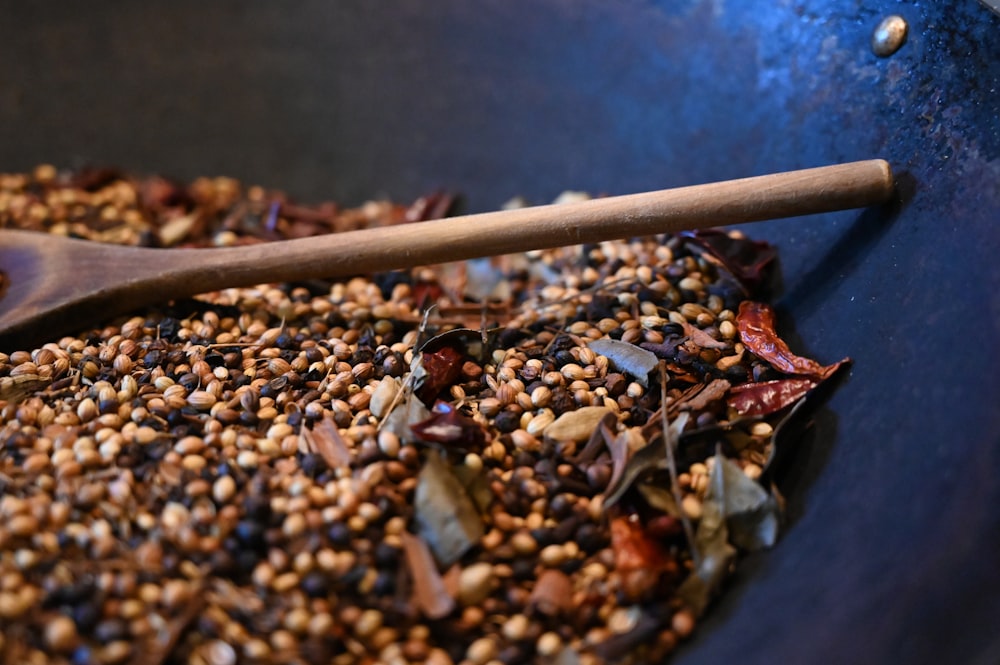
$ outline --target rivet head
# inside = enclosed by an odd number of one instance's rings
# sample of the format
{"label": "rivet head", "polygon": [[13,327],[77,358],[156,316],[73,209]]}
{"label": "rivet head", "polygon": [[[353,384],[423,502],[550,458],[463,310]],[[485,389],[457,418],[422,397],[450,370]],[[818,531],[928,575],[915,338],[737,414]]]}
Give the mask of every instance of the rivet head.
{"label": "rivet head", "polygon": [[892,15],[883,19],[874,30],[871,41],[871,47],[874,54],[880,57],[887,57],[895,53],[906,41],[908,30],[908,25],[905,19],[898,15]]}

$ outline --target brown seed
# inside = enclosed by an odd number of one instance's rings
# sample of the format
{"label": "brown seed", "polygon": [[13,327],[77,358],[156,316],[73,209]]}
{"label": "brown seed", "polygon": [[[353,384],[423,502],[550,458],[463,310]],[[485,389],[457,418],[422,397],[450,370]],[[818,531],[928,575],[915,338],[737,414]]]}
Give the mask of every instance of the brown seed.
{"label": "brown seed", "polygon": [[188,403],[195,408],[201,411],[208,411],[217,401],[216,395],[211,392],[201,390],[197,390],[190,393],[187,398]]}
{"label": "brown seed", "polygon": [[78,641],[78,636],[75,622],[69,617],[62,615],[58,615],[50,620],[45,624],[44,635],[46,644],[52,649],[57,652],[65,652],[69,651],[75,647]]}
{"label": "brown seed", "polygon": [[13,516],[7,523],[7,530],[13,535],[17,537],[26,537],[32,535],[38,528],[38,522],[33,516],[26,514]]}
{"label": "brown seed", "polygon": [[689,637],[693,633],[695,626],[695,619],[693,614],[690,610],[682,609],[675,613],[671,620],[671,627],[678,637],[682,639]]}

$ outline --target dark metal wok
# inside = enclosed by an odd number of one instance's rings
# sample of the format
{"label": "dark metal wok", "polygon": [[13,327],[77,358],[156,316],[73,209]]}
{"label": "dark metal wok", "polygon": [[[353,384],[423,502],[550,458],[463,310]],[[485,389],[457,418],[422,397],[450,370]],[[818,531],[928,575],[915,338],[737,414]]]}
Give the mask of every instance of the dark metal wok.
{"label": "dark metal wok", "polygon": [[[697,1],[629,2],[399,2],[389,6],[359,2],[211,3],[173,1],[137,3],[7,3],[0,34],[0,170],[25,170],[44,160],[63,166],[95,163],[188,178],[213,172],[286,189],[303,199],[354,202],[383,194],[405,201],[436,187],[464,192],[471,211],[494,208],[516,193],[542,203],[568,188],[618,194],[874,157],[888,158],[900,175],[900,201],[892,208],[766,223],[747,230],[778,243],[782,257],[781,323],[799,351],[828,362],[850,354],[856,361],[850,376],[829,402],[786,485],[793,521],[777,549],[749,559],[692,643],[678,653],[677,663],[1000,663],[1000,266],[1000,19],[983,5],[827,0],[761,3]],[[909,37],[897,54],[879,59],[870,50],[871,31],[892,12],[909,21]]]}

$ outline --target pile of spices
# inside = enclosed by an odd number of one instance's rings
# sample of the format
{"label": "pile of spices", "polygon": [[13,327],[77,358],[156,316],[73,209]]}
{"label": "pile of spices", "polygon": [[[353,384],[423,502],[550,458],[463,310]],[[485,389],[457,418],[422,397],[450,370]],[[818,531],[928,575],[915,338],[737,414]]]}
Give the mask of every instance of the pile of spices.
{"label": "pile of spices", "polygon": [[[598,244],[343,280],[224,290],[109,322],[104,327],[0,353],[0,660],[6,663],[139,664],[332,663],[434,664],[660,662],[690,635],[743,552],[773,545],[781,524],[781,498],[774,486],[777,453],[787,448],[804,409],[844,363],[826,366],[793,354],[775,331],[773,312],[758,296],[775,250],[733,232],[714,231]],[[453,199],[435,194],[408,206],[372,202],[356,209],[296,205],[279,193],[225,179],[200,179],[187,186],[105,170],[65,174],[45,165],[31,173],[0,176],[0,225],[119,243],[158,246],[232,245],[429,219],[448,213]]]}

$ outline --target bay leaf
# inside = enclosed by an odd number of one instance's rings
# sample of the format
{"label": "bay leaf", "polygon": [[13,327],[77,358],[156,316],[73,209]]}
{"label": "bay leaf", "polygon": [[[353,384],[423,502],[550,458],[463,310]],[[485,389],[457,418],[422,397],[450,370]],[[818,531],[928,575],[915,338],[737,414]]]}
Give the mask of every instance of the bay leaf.
{"label": "bay leaf", "polygon": [[388,410],[396,399],[400,389],[399,381],[391,376],[387,375],[382,378],[372,394],[370,401],[369,408],[373,416],[377,418],[381,418],[387,414]]}
{"label": "bay leaf", "polygon": [[445,568],[456,562],[483,537],[484,529],[483,521],[472,500],[459,480],[448,465],[435,450],[431,449],[419,474],[415,491],[414,504],[417,532],[430,548],[439,564]]}
{"label": "bay leaf", "polygon": [[[609,507],[617,503],[634,484],[651,472],[668,469],[669,465],[666,455],[666,448],[660,440],[652,438],[648,444],[631,454],[616,482],[610,482],[605,492],[603,506]],[[690,417],[689,411],[680,413],[670,424],[670,431],[667,435],[672,437],[671,441],[678,441]]]}
{"label": "bay leaf", "polygon": [[739,465],[718,453],[710,477],[707,496],[717,500],[720,493],[724,513],[728,521],[730,542],[740,548],[751,551],[769,547],[776,543],[780,519],[778,504],[770,494],[758,483],[744,474]]}
{"label": "bay leaf", "polygon": [[352,457],[349,448],[341,435],[337,426],[330,418],[324,418],[316,423],[311,430],[306,427],[302,427],[300,436],[305,441],[307,449],[312,453],[320,455],[330,469],[336,469],[350,466]]}
{"label": "bay leaf", "polygon": [[431,411],[418,399],[408,394],[399,400],[395,407],[385,416],[381,424],[381,428],[396,434],[404,444],[410,444],[417,441],[417,436],[413,431],[410,426],[417,423],[425,421],[431,416]]}
{"label": "bay leaf", "polygon": [[607,338],[590,341],[589,348],[598,354],[605,356],[615,368],[634,377],[639,384],[645,387],[649,386],[648,374],[657,368],[658,358],[653,352],[623,341]]}
{"label": "bay leaf", "polygon": [[451,613],[455,607],[455,599],[448,591],[445,583],[435,564],[434,558],[426,542],[417,536],[405,531],[400,534],[407,565],[413,585],[415,604],[425,616],[431,619],[440,619]]}
{"label": "bay leaf", "polygon": [[702,515],[695,533],[693,558],[695,563],[694,569],[678,589],[678,595],[697,616],[702,614],[727,577],[737,551],[729,542],[729,534],[723,500],[718,494],[725,491],[712,484],[721,482],[719,473],[711,476],[709,490],[702,504]]}

